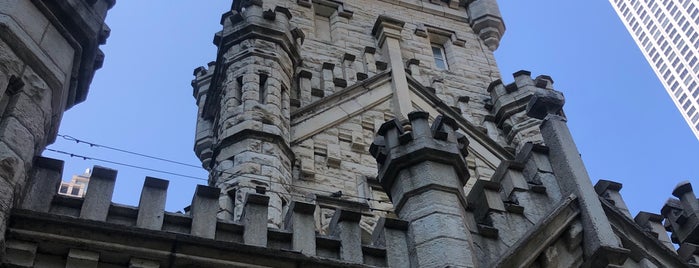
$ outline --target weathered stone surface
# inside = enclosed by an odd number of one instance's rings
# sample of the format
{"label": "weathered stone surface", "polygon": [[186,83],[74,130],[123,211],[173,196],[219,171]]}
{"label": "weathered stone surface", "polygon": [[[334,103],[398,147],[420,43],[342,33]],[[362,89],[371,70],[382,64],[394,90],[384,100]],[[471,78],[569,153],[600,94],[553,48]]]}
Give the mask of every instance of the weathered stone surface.
{"label": "weathered stone surface", "polygon": [[89,191],[85,195],[82,207],[80,211],[80,218],[85,219],[99,221],[105,221],[110,207],[114,189],[117,172],[116,170],[95,166],[92,170],[89,187]]}
{"label": "weathered stone surface", "polygon": [[57,191],[62,179],[63,167],[64,162],[59,160],[51,159],[42,157],[38,157],[34,162],[32,170],[30,171],[26,190],[20,205],[19,206],[20,208],[43,212],[49,212],[52,200]]}
{"label": "weathered stone surface", "polygon": [[146,177],[140,197],[138,216],[136,224],[138,227],[156,230],[161,230],[164,218],[164,211],[167,193],[167,190],[169,183],[168,181],[151,177]]}

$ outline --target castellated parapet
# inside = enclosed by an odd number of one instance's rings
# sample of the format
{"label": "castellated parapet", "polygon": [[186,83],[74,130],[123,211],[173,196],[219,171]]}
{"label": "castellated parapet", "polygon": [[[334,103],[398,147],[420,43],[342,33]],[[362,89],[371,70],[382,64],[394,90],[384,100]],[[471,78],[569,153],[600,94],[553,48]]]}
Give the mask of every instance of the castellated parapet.
{"label": "castellated parapet", "polygon": [[245,194],[241,216],[238,220],[217,218],[220,189],[198,184],[187,213],[164,211],[169,181],[146,176],[137,208],[110,202],[118,171],[97,166],[93,168],[89,191],[84,198],[58,195],[56,190],[61,181],[63,161],[38,157],[24,200],[20,201],[15,209],[9,233],[13,236],[8,242],[7,257],[3,263],[15,267],[33,267],[48,263],[70,267],[109,265],[117,267],[236,267],[240,266],[293,267],[403,267],[400,262],[407,250],[405,242],[406,222],[396,219],[381,219],[374,232],[374,239],[368,243],[362,243],[359,222],[363,214],[355,211],[338,209],[334,214],[329,236],[316,233],[314,215],[318,205],[312,201],[292,201],[286,214],[284,228],[268,228],[269,194],[250,192]]}
{"label": "castellated parapet", "polygon": [[697,199],[691,184],[686,181],[677,185],[672,195],[679,199],[672,198],[667,201],[661,212],[665,219],[665,227],[667,231],[672,233],[671,238],[673,242],[679,244],[678,253],[682,258],[695,267],[699,267],[699,199]]}
{"label": "castellated parapet", "polygon": [[514,82],[506,85],[499,79],[491,83],[488,87],[488,91],[490,94],[490,100],[486,104],[486,108],[491,111],[491,115],[486,117],[486,121],[493,123],[501,131],[492,131],[496,133],[502,133],[506,144],[512,148],[518,149],[529,142],[537,144],[543,144],[543,139],[539,131],[540,119],[526,115],[527,106],[534,95],[541,93],[546,93],[559,95],[561,101],[559,109],[563,106],[565,101],[561,92],[557,91],[553,88],[553,81],[550,76],[542,75],[538,76],[534,79],[531,78],[531,72],[523,70],[513,73]]}

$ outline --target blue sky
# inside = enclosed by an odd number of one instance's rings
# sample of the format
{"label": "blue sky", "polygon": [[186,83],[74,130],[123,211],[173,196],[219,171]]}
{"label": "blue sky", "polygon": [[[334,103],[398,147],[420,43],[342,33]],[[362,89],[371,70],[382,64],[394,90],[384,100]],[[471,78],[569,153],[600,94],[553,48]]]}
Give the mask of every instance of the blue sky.
{"label": "blue sky", "polygon": [[[551,0],[509,1],[499,2],[508,29],[495,55],[506,83],[514,81],[510,74],[521,69],[529,70],[534,75],[546,74],[553,77],[556,89],[565,93],[567,102],[564,108],[574,137],[592,180],[607,179],[624,183],[622,193],[633,215],[641,210],[657,213],[678,182],[688,179],[699,187],[699,166],[695,161],[699,148],[698,142],[607,1],[569,1]],[[220,15],[230,8],[230,0],[222,1],[148,1],[121,1],[110,11],[107,21],[112,30],[108,43],[102,47],[106,55],[104,67],[97,72],[86,101],[66,112],[59,133],[96,143],[196,165],[200,163],[192,151],[196,118],[196,108],[190,84],[193,69],[214,59],[213,34],[220,29]],[[146,175],[171,180],[166,210],[177,211],[190,204],[194,185],[206,182],[106,163],[70,157],[46,151],[44,156],[66,160],[64,180],[96,164],[119,170],[113,202],[137,205],[143,180]],[[202,178],[207,178],[205,170],[152,160],[59,139],[48,148]]]}

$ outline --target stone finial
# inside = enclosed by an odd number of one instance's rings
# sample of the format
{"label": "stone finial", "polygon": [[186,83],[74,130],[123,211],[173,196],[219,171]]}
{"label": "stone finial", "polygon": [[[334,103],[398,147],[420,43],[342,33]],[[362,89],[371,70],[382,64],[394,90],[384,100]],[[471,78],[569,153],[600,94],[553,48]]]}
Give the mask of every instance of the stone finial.
{"label": "stone finial", "polygon": [[593,186],[598,195],[611,204],[617,208],[623,213],[631,219],[631,215],[626,204],[621,195],[620,191],[622,188],[622,184],[617,182],[606,180],[600,180]]}
{"label": "stone finial", "polygon": [[638,213],[634,220],[637,224],[643,228],[648,234],[656,238],[667,247],[672,250],[676,250],[675,249],[668,236],[662,224],[663,216],[661,215],[642,211]]}
{"label": "stone finial", "polygon": [[377,19],[372,29],[372,34],[378,41],[379,47],[383,46],[386,37],[392,37],[397,39],[401,39],[401,32],[405,22],[398,19],[392,18],[384,15],[380,15]]}
{"label": "stone finial", "polygon": [[539,91],[533,95],[527,106],[527,115],[531,117],[539,119],[543,119],[549,114],[553,114],[557,115],[561,113],[563,105],[565,104],[565,99],[562,93],[558,91],[552,90],[542,90],[544,91]]}
{"label": "stone finial", "polygon": [[699,202],[694,193],[691,185],[687,180],[678,184],[673,191],[673,195],[680,199],[669,199],[661,210],[661,214],[666,218],[666,227],[672,234],[673,241],[681,245],[686,243],[695,244],[699,244]]}

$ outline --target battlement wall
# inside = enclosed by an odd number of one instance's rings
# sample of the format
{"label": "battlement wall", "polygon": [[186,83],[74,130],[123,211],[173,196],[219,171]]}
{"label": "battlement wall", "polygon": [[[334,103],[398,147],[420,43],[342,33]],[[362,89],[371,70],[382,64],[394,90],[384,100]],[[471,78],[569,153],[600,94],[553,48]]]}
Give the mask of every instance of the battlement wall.
{"label": "battlement wall", "polygon": [[[54,159],[38,158],[24,199],[14,210],[14,221],[10,226],[12,238],[8,245],[8,263],[30,267],[37,262],[56,257],[65,258],[70,264],[74,252],[95,257],[90,259],[95,263],[106,263],[125,265],[136,260],[166,267],[170,264],[191,261],[187,257],[171,259],[169,249],[164,252],[159,243],[180,243],[187,244],[191,241],[201,241],[207,243],[206,247],[222,252],[241,254],[240,250],[248,254],[281,259],[269,260],[248,257],[232,260],[225,258],[214,260],[204,254],[198,256],[202,264],[216,261],[271,265],[275,267],[287,267],[278,263],[304,263],[319,265],[350,267],[366,265],[383,267],[388,266],[387,255],[401,246],[394,241],[386,248],[386,232],[391,237],[405,232],[406,223],[395,219],[382,219],[375,229],[373,242],[363,245],[359,223],[363,216],[361,212],[339,209],[334,214],[327,236],[316,233],[314,216],[317,206],[314,202],[294,201],[288,206],[283,229],[267,228],[269,198],[262,189],[257,189],[258,193],[247,193],[241,218],[236,221],[217,218],[220,189],[198,185],[187,213],[164,212],[168,181],[150,177],[145,179],[138,207],[110,203],[117,172],[111,169],[94,166],[88,191],[84,198],[76,198],[55,194],[61,179],[62,162]],[[123,256],[115,257],[109,252],[118,248],[124,248]],[[44,244],[41,238],[49,235],[54,238],[53,245]],[[157,243],[132,244],[156,236]],[[37,227],[38,222],[57,225],[50,228]],[[65,233],[76,231],[75,236]]]}

